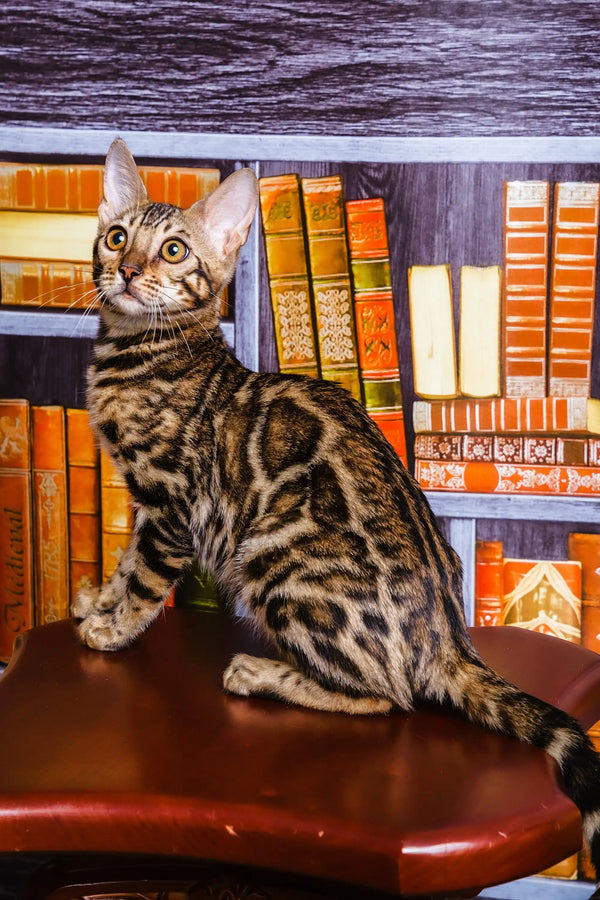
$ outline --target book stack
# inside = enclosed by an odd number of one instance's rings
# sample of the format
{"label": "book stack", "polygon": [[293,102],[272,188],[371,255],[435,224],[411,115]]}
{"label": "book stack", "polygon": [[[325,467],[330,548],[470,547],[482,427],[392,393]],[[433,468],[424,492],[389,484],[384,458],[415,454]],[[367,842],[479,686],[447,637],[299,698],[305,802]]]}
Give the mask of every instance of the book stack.
{"label": "book stack", "polygon": [[415,473],[424,489],[474,492],[583,495],[600,493],[600,400],[591,397],[592,347],[600,197],[599,183],[556,183],[552,218],[549,182],[507,182],[504,187],[504,267],[462,267],[460,275],[460,311],[458,360],[455,348],[450,270],[448,266],[414,266],[408,271],[415,392],[418,398],[413,405]]}
{"label": "book stack", "polygon": [[[99,453],[87,411],[56,406],[35,406],[22,399],[0,400],[0,607],[0,663],[9,659],[16,636],[34,625],[49,623],[69,616],[74,599],[80,588],[98,586],[112,575],[128,544],[133,526],[133,505],[125,481],[105,452]],[[203,576],[197,571],[181,591],[182,602],[198,593],[197,583]],[[203,583],[205,608],[212,597],[217,605],[215,586],[205,578]],[[172,591],[166,604],[174,605],[176,595]]]}
{"label": "book stack", "polygon": [[[97,226],[97,209],[103,193],[103,165],[65,165],[1,162],[0,167],[0,298],[2,304],[22,307],[76,309],[95,307],[97,300],[92,277],[91,257]],[[205,196],[219,184],[220,170],[207,168],[140,167],[140,173],[152,200],[186,207]]]}
{"label": "book stack", "polygon": [[[475,588],[475,625],[484,626],[505,625],[530,629],[581,644],[600,654],[600,534],[574,532],[568,535],[568,560],[535,560],[504,558],[502,541],[480,540],[476,541]],[[587,852],[582,851],[541,874],[570,879],[579,877],[593,879],[593,870]],[[600,722],[589,731],[592,741],[600,749]]]}
{"label": "book stack", "polygon": [[279,367],[281,372],[307,375],[337,382],[364,404],[402,460],[406,463],[406,443],[384,204],[381,198],[344,202],[342,178],[338,175],[301,179],[295,173],[260,178],[260,202]]}

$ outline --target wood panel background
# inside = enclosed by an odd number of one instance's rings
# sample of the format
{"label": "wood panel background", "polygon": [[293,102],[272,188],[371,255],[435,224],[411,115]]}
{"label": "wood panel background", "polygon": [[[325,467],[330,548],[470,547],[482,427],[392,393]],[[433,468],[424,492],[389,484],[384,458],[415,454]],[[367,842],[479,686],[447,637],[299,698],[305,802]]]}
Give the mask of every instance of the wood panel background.
{"label": "wood panel background", "polygon": [[374,135],[597,135],[600,100],[599,38],[600,8],[596,0],[548,0],[530,4],[517,0],[291,0],[229,0],[225,4],[200,0],[105,0],[101,4],[79,0],[4,0],[0,32],[0,119],[4,124],[176,131]]}

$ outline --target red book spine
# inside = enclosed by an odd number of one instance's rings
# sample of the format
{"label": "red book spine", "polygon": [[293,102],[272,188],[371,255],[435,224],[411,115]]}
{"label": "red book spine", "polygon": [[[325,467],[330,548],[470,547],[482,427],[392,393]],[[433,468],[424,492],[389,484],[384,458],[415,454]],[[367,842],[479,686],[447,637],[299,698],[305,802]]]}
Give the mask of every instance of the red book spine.
{"label": "red book spine", "polygon": [[550,338],[549,353],[549,394],[555,396],[590,396],[591,383],[592,345],[600,198],[600,183],[557,183],[555,190],[555,204],[553,250],[551,273]]}
{"label": "red book spine", "polygon": [[504,592],[503,587],[503,545],[501,541],[483,541],[477,540],[476,545],[475,576],[475,625],[490,626],[501,624]]}
{"label": "red book spine", "polygon": [[483,493],[561,495],[600,495],[600,468],[568,466],[510,464],[464,461],[452,462],[416,459],[415,464],[415,476],[425,490],[434,490]]}
{"label": "red book spine", "polygon": [[503,344],[504,395],[508,397],[543,397],[546,392],[546,361],[547,285],[549,216],[549,183],[544,181],[517,181],[504,183],[504,311]]}
{"label": "red book spine", "polygon": [[470,433],[492,432],[497,434],[512,433],[578,433],[600,434],[600,400],[580,397],[555,397],[521,398],[418,400],[413,403],[413,425],[416,433]]}
{"label": "red book spine", "polygon": [[569,559],[579,561],[582,567],[582,644],[586,647],[600,653],[600,534],[574,532],[569,534],[568,541],[568,553]]}

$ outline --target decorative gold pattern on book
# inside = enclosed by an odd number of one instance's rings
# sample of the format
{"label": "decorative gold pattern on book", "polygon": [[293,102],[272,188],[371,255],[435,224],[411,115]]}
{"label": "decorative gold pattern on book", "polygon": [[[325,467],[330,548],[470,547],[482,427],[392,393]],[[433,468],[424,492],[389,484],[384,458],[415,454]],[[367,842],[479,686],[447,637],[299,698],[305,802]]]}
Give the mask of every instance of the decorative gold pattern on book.
{"label": "decorative gold pattern on book", "polygon": [[318,328],[322,363],[326,365],[347,362],[352,362],[356,359],[354,345],[349,291],[344,288],[321,286],[316,290]]}
{"label": "decorative gold pattern on book", "polygon": [[307,362],[315,362],[313,330],[309,296],[307,291],[303,289],[297,290],[292,289],[279,291],[274,289],[273,293],[277,306],[277,315],[279,320],[282,358],[282,363]]}

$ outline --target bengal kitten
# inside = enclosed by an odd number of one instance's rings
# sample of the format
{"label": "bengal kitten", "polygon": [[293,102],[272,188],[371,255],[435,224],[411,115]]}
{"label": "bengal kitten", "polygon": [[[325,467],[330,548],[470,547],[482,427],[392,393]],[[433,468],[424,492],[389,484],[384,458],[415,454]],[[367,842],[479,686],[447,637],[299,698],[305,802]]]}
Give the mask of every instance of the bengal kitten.
{"label": "bengal kitten", "polygon": [[232,356],[219,329],[220,292],[231,278],[258,204],[257,180],[250,168],[235,172],[208,197],[185,210],[150,201],[126,144],[116,139],[108,153],[94,258],[94,277],[102,304],[99,332],[89,372],[89,408],[97,433],[125,476],[136,506],[134,534],[113,577],[99,589],[83,589],[74,606],[82,642],[95,649],[118,650],[134,640],[156,617],[169,590],[196,559],[214,575],[224,595],[242,606],[279,649],[280,661],[237,655],[224,673],[225,690],[240,695],[267,696],[317,709],[359,714],[383,714],[395,707],[409,711],[416,701],[448,702],[473,722],[543,748],[559,763],[567,792],[581,811],[596,867],[600,861],[600,761],[579,725],[564,713],[522,692],[488,668],[471,645],[463,612],[461,562],[442,535],[422,491],[363,408],[337,385],[308,378],[249,372]]}

